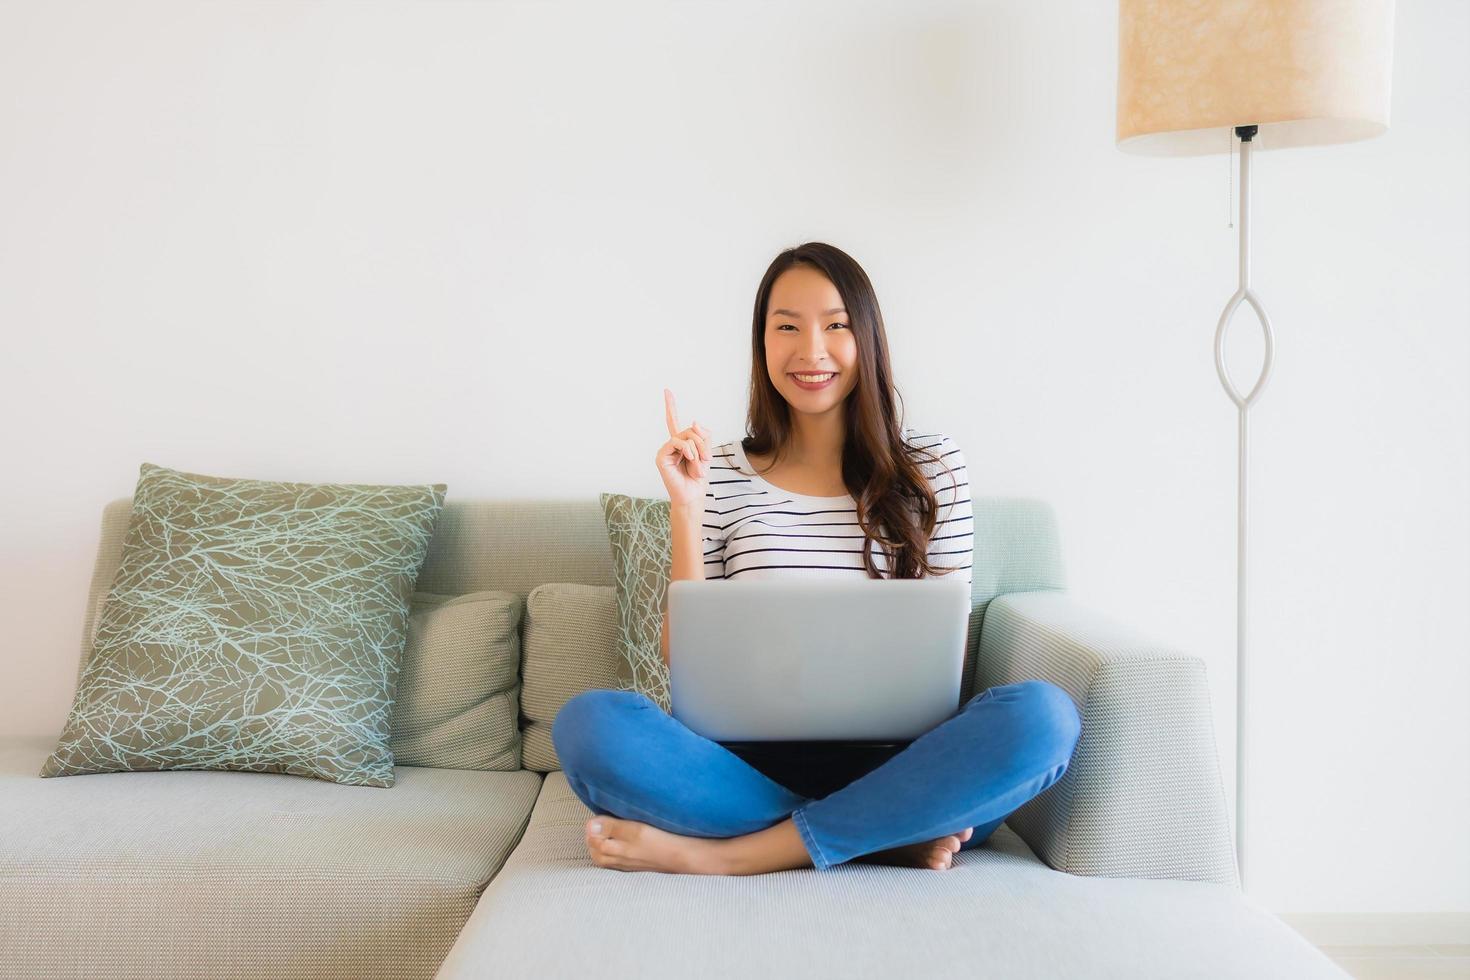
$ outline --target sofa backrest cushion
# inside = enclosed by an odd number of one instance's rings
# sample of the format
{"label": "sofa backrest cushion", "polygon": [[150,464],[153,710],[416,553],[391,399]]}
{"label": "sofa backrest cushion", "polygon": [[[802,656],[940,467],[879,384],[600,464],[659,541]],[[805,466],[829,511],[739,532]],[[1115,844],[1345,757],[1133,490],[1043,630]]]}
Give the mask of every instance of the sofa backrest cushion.
{"label": "sofa backrest cushion", "polygon": [[572,697],[590,688],[617,688],[625,684],[619,667],[617,602],[613,587],[551,582],[533,589],[527,599],[523,643],[521,706],[523,726],[523,765],[528,769],[546,773],[560,768],[551,739],[551,729],[558,710]]}
{"label": "sofa backrest cushion", "polygon": [[518,723],[523,599],[512,593],[491,590],[450,597],[417,592],[412,599],[407,640],[393,705],[391,749],[397,765],[489,771],[513,771],[521,768],[521,741]]}

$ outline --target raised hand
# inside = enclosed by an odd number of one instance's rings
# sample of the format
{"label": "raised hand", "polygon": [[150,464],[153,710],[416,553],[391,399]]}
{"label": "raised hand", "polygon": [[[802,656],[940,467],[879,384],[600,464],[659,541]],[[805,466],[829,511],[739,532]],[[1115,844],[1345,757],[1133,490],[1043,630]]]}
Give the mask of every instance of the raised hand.
{"label": "raised hand", "polygon": [[694,420],[687,429],[678,426],[674,395],[665,387],[664,392],[666,423],[670,438],[658,450],[656,464],[669,496],[671,506],[703,506],[708,481],[710,460],[709,432]]}

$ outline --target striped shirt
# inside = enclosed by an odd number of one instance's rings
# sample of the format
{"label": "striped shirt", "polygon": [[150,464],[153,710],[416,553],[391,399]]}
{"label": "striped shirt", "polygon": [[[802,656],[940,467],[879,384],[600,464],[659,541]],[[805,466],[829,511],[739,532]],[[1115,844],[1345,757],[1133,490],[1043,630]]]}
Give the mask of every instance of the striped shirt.
{"label": "striped shirt", "polygon": [[[793,576],[835,577],[867,574],[863,561],[864,531],[857,521],[854,496],[818,497],[787,492],[757,476],[738,439],[713,447],[702,529],[705,579],[750,579]],[[943,462],[915,457],[936,495],[939,516],[926,553],[934,566],[954,569],[972,582],[973,522],[969,484],[963,453],[948,436],[937,433],[917,433],[911,428],[902,429],[907,444],[926,449]],[[876,542],[871,547],[874,564],[883,577],[888,577],[888,559]]]}

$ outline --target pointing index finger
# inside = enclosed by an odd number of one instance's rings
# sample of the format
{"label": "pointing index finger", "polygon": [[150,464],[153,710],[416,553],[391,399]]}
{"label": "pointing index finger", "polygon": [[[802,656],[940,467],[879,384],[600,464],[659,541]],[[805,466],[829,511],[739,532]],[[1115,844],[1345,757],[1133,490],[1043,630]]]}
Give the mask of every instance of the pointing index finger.
{"label": "pointing index finger", "polygon": [[675,436],[680,431],[677,425],[674,395],[669,388],[664,389],[665,398],[666,420],[667,425],[670,436]]}

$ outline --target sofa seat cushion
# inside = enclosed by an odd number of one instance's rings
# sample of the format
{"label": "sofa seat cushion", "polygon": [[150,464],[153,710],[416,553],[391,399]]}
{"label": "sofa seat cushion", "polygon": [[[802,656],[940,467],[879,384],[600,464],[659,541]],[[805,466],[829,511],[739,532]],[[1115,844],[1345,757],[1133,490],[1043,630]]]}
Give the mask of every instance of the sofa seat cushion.
{"label": "sofa seat cushion", "polygon": [[347,785],[283,774],[187,770],[94,774],[46,780],[36,773],[57,739],[0,737],[0,948],[6,952],[0,974],[17,976],[195,977],[206,976],[431,977],[490,879],[522,834],[542,777],[527,771],[500,772],[397,767],[392,788]]}
{"label": "sofa seat cushion", "polygon": [[848,863],[820,872],[810,868],[750,876],[679,875],[598,868],[586,855],[582,826],[591,814],[557,771],[548,774],[523,839],[487,890],[438,973],[440,980],[474,977],[638,976],[642,980],[779,976],[906,977],[1168,978],[1344,980],[1348,975],[1291,929],[1230,886],[1206,882],[1080,877],[1048,868],[1005,824],[982,846],[959,853],[949,871]]}

